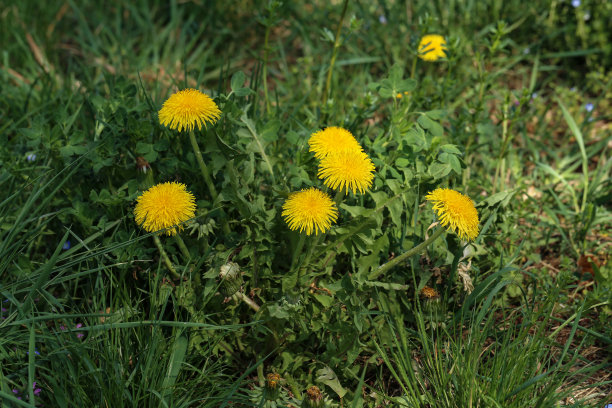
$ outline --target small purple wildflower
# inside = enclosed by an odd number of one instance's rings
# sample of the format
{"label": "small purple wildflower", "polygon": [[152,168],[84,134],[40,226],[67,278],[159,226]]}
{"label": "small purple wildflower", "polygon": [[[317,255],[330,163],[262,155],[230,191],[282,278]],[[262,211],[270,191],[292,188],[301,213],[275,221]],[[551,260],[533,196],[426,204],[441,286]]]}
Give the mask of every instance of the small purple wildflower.
{"label": "small purple wildflower", "polygon": [[581,4],[581,0],[572,0],[571,5],[575,8],[579,7]]}
{"label": "small purple wildflower", "polygon": [[71,248],[71,244],[69,240],[67,240],[63,245],[62,249],[65,250],[67,250]]}
{"label": "small purple wildflower", "polygon": [[60,325],[60,330],[65,331],[67,330],[66,326],[62,325]]}
{"label": "small purple wildflower", "polygon": [[[76,337],[80,339],[83,338],[85,335],[82,333],[77,333]],[[83,324],[79,323],[74,327],[78,329],[79,328],[83,327]]]}
{"label": "small purple wildflower", "polygon": [[612,404],[608,404],[603,407],[605,408],[612,408]]}
{"label": "small purple wildflower", "polygon": [[18,394],[20,392],[16,389],[14,389],[11,391],[15,394]]}
{"label": "small purple wildflower", "polygon": [[39,395],[42,390],[41,388],[36,388],[36,382],[34,381],[32,385],[33,391],[34,389],[33,394],[37,396]]}
{"label": "small purple wildflower", "polygon": [[594,107],[593,103],[590,103],[590,102],[585,105],[585,110],[588,112],[592,112],[594,108]]}
{"label": "small purple wildflower", "polygon": [[[36,347],[35,349],[35,353],[36,355],[40,355],[40,353],[37,349]],[[29,355],[29,351],[28,350],[27,355]]]}
{"label": "small purple wildflower", "polygon": [[379,18],[379,22],[382,24],[387,24],[387,19],[384,15],[380,15]]}
{"label": "small purple wildflower", "polygon": [[536,99],[538,96],[539,95],[535,92],[533,92],[531,96],[531,99]]}
{"label": "small purple wildflower", "polygon": [[36,154],[31,153],[33,154],[28,154],[26,158],[27,160],[27,161],[31,162],[35,161],[37,156],[36,155]]}

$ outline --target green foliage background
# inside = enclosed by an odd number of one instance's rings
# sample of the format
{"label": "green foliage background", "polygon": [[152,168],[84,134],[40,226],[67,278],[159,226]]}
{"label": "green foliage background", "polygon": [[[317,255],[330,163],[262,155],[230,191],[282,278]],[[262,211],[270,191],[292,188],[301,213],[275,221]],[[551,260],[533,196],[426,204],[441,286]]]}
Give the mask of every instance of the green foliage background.
{"label": "green foliage background", "polygon": [[[300,405],[306,385],[318,385],[325,393],[327,406],[562,406],[572,397],[579,406],[602,406],[610,392],[610,370],[612,275],[609,267],[610,229],[610,123],[612,47],[608,37],[612,5],[604,1],[533,1],[381,2],[350,1],[343,16],[344,2],[127,2],[57,1],[41,6],[32,1],[6,2],[0,15],[0,186],[0,291],[3,308],[0,326],[0,399],[25,406],[265,406],[264,374],[277,371],[283,379],[279,406]],[[374,184],[368,195],[348,195],[341,201],[339,223],[322,237],[308,237],[302,253],[299,234],[289,230],[279,214],[287,194],[309,186],[322,186],[306,142],[312,133],[328,125],[349,128],[377,166]],[[150,235],[138,228],[133,219],[134,200],[151,185],[166,181],[184,182],[197,199],[197,215],[182,232],[188,254],[172,238],[162,238],[165,250],[184,279],[171,280]],[[451,233],[381,277],[377,267],[423,241],[435,216],[422,197],[436,187],[451,187],[473,197],[479,211],[482,233],[469,248]],[[196,134],[220,196],[214,201],[203,181],[188,137],[160,126],[157,113],[166,97],[188,86],[211,94],[224,114],[217,124]],[[218,269],[231,260],[241,268],[241,291],[262,307],[256,312],[237,296],[224,298]],[[431,64],[415,58],[418,41],[424,33],[441,33],[448,41],[448,59]],[[438,290],[439,298],[428,300],[418,294],[426,284]],[[475,288],[467,291],[466,272]]]}

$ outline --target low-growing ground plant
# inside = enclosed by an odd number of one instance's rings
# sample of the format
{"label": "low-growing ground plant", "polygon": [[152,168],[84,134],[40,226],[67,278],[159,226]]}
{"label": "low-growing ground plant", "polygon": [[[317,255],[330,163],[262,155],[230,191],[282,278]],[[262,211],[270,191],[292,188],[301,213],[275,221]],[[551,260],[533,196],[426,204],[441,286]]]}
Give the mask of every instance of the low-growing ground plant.
{"label": "low-growing ground plant", "polygon": [[602,407],[611,402],[612,274],[610,267],[610,69],[612,50],[606,29],[612,8],[597,1],[475,2],[289,2],[258,0],[234,2],[121,2],[103,7],[94,2],[60,2],[39,7],[27,0],[8,5],[1,14],[0,109],[0,303],[0,398],[6,406],[265,407]]}

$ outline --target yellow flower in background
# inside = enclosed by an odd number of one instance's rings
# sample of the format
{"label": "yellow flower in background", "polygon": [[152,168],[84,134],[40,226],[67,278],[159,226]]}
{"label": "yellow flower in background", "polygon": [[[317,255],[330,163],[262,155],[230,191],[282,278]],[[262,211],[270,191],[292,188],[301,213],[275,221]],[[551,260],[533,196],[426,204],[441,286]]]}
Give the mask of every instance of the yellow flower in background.
{"label": "yellow flower in background", "polygon": [[375,166],[366,153],[356,150],[347,150],[337,153],[328,155],[322,159],[319,166],[318,177],[324,180],[324,184],[333,189],[345,190],[345,194],[350,188],[355,194],[358,190],[362,194],[371,187],[374,176]]}
{"label": "yellow flower in background", "polygon": [[221,112],[215,102],[207,95],[195,89],[185,89],[174,94],[165,101],[159,113],[159,119],[161,124],[173,129],[193,131],[196,126],[200,131],[203,123],[206,128],[207,123],[214,124],[220,116]]}
{"label": "yellow flower in background", "polygon": [[[188,192],[185,185],[177,182],[167,182],[153,186],[137,198],[137,203],[134,210],[135,220],[144,229],[149,232],[154,232],[166,229],[165,233],[168,235],[174,235],[183,228],[181,224],[195,216],[195,198],[192,193]],[[174,226],[178,228],[169,228]]]}
{"label": "yellow flower in background", "polygon": [[344,128],[332,126],[314,133],[311,136],[308,142],[310,152],[314,152],[316,158],[321,159],[330,154],[346,150],[354,150],[361,151],[362,149],[360,145],[352,134]]}
{"label": "yellow flower in background", "polygon": [[479,220],[477,211],[472,200],[468,197],[454,190],[443,188],[437,188],[424,197],[434,204],[433,208],[437,215],[441,225],[454,232],[462,239],[468,241],[472,241],[478,236],[479,230]]}
{"label": "yellow flower in background", "polygon": [[335,204],[329,196],[316,188],[312,187],[295,193],[292,193],[283,205],[282,215],[291,230],[299,230],[300,233],[305,230],[307,235],[311,235],[314,232],[316,236],[320,230],[322,233],[331,228],[331,223],[336,221],[338,216],[338,211]]}
{"label": "yellow flower in background", "polygon": [[418,47],[418,57],[426,61],[435,61],[446,56],[445,52],[447,48],[445,39],[439,35],[434,34],[432,35],[425,35],[421,40]]}

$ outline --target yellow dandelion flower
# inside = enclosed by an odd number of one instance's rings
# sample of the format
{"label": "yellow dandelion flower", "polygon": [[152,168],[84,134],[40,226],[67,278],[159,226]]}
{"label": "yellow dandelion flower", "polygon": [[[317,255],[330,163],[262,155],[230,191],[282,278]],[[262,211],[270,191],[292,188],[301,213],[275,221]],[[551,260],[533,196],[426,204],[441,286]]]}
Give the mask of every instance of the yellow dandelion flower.
{"label": "yellow dandelion flower", "polygon": [[403,96],[403,94],[401,93],[397,93],[396,97],[397,99],[401,99]]}
{"label": "yellow dandelion flower", "polygon": [[168,235],[176,235],[177,229],[182,230],[182,223],[194,217],[196,208],[194,195],[186,190],[186,185],[175,182],[167,182],[155,185],[138,197],[134,212],[136,222],[149,232],[153,232],[166,229],[165,233]]}
{"label": "yellow dandelion flower", "polygon": [[174,94],[165,101],[159,113],[159,119],[161,124],[172,129],[178,129],[180,132],[184,130],[193,130],[196,126],[200,131],[203,123],[205,127],[207,123],[214,124],[220,116],[221,112],[215,102],[207,95],[195,89],[185,89]]}
{"label": "yellow dandelion flower", "polygon": [[291,194],[283,205],[282,215],[291,230],[299,230],[300,233],[305,230],[307,235],[311,235],[314,232],[316,236],[320,230],[322,233],[331,228],[331,224],[337,220],[338,215],[338,211],[333,201],[328,195],[313,187]]}
{"label": "yellow dandelion flower", "polygon": [[446,57],[446,42],[444,38],[440,35],[432,34],[434,35],[425,35],[421,40],[418,47],[418,57],[426,61],[435,61],[441,58]]}
{"label": "yellow dandelion flower", "polygon": [[347,150],[355,150],[362,151],[361,147],[353,135],[346,129],[339,127],[332,126],[314,133],[311,136],[308,142],[310,152],[314,152],[316,158],[321,159],[331,153]]}
{"label": "yellow dandelion flower", "polygon": [[425,198],[434,204],[433,208],[437,215],[442,226],[446,227],[448,230],[453,231],[462,239],[468,241],[472,241],[478,236],[479,230],[479,220],[477,211],[472,200],[468,197],[454,190],[443,188],[439,188],[428,194]]}
{"label": "yellow dandelion flower", "polygon": [[347,150],[324,157],[319,166],[318,177],[324,180],[324,184],[333,189],[345,190],[345,194],[350,188],[355,194],[358,190],[362,194],[371,187],[374,175],[375,166],[366,153],[362,151],[352,150]]}

